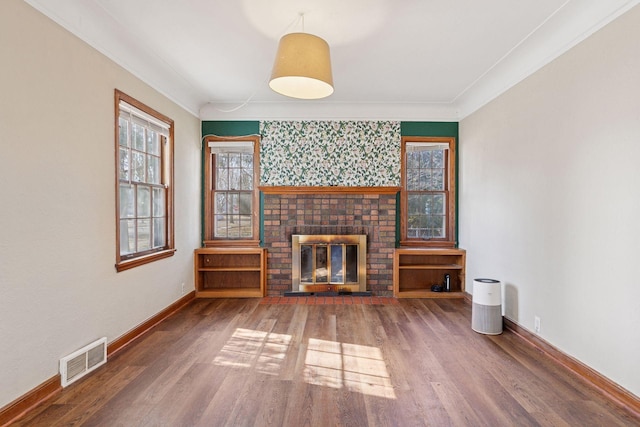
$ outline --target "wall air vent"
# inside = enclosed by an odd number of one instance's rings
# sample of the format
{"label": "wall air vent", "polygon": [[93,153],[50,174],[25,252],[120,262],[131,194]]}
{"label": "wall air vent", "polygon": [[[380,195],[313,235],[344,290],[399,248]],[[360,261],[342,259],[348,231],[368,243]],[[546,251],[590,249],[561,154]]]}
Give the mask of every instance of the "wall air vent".
{"label": "wall air vent", "polygon": [[104,337],[60,359],[61,386],[65,387],[76,381],[105,363],[107,360],[107,338]]}

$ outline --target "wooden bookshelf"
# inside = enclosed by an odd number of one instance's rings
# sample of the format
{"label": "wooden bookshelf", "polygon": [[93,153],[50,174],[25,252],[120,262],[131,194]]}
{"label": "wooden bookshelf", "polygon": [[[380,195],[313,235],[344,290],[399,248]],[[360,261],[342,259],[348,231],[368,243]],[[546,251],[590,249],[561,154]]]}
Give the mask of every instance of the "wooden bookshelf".
{"label": "wooden bookshelf", "polygon": [[[462,298],[465,294],[465,263],[466,253],[464,249],[446,248],[397,248],[394,253],[393,281],[394,291],[394,296],[398,298]],[[432,285],[443,284],[445,275],[449,273],[451,288],[450,292],[435,292],[431,290]]]}
{"label": "wooden bookshelf", "polygon": [[212,248],[198,248],[194,252],[194,265],[196,297],[203,298],[259,297],[264,297],[266,284],[266,249],[253,247],[242,248],[232,247],[220,247]]}

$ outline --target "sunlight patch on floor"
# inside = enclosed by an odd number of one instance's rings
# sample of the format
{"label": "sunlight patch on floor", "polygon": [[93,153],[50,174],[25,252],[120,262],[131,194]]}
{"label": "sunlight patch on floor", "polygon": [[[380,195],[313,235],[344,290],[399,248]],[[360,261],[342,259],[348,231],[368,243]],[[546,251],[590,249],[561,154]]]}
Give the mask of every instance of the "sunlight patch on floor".
{"label": "sunlight patch on floor", "polygon": [[232,336],[227,342],[213,361],[214,364],[237,368],[252,368],[261,373],[273,375],[277,375],[281,368],[291,341],[291,335],[279,334],[269,332],[237,328]]}
{"label": "sunlight patch on floor", "polygon": [[350,391],[391,399],[396,399],[387,368],[379,348],[360,345],[315,339],[310,339],[307,350],[304,373],[305,381],[311,384],[335,388],[344,388]]}

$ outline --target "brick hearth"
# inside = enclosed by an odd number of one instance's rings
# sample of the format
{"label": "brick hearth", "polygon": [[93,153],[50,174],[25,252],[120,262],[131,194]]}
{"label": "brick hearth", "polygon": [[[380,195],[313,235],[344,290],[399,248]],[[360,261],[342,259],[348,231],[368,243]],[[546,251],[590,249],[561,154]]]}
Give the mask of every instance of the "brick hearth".
{"label": "brick hearth", "polygon": [[396,193],[390,191],[374,193],[369,189],[361,194],[355,194],[352,189],[346,194],[324,192],[317,194],[306,192],[293,194],[289,192],[277,193],[273,191],[264,191],[264,244],[268,251],[267,270],[267,296],[280,296],[291,289],[292,282],[291,269],[291,235],[296,234],[367,234],[367,289],[377,296],[392,296],[392,278],[393,256],[396,238]]}

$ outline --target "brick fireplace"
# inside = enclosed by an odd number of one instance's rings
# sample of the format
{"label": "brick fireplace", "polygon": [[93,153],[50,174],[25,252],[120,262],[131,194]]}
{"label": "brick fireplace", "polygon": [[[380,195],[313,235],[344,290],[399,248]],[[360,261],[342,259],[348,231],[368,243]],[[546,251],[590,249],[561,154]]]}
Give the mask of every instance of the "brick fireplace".
{"label": "brick fireplace", "polygon": [[342,235],[367,235],[366,276],[367,289],[375,296],[392,296],[392,281],[393,255],[396,239],[396,197],[399,187],[264,187],[260,188],[263,194],[264,244],[268,251],[267,266],[267,296],[279,296],[292,290],[292,235]]}

